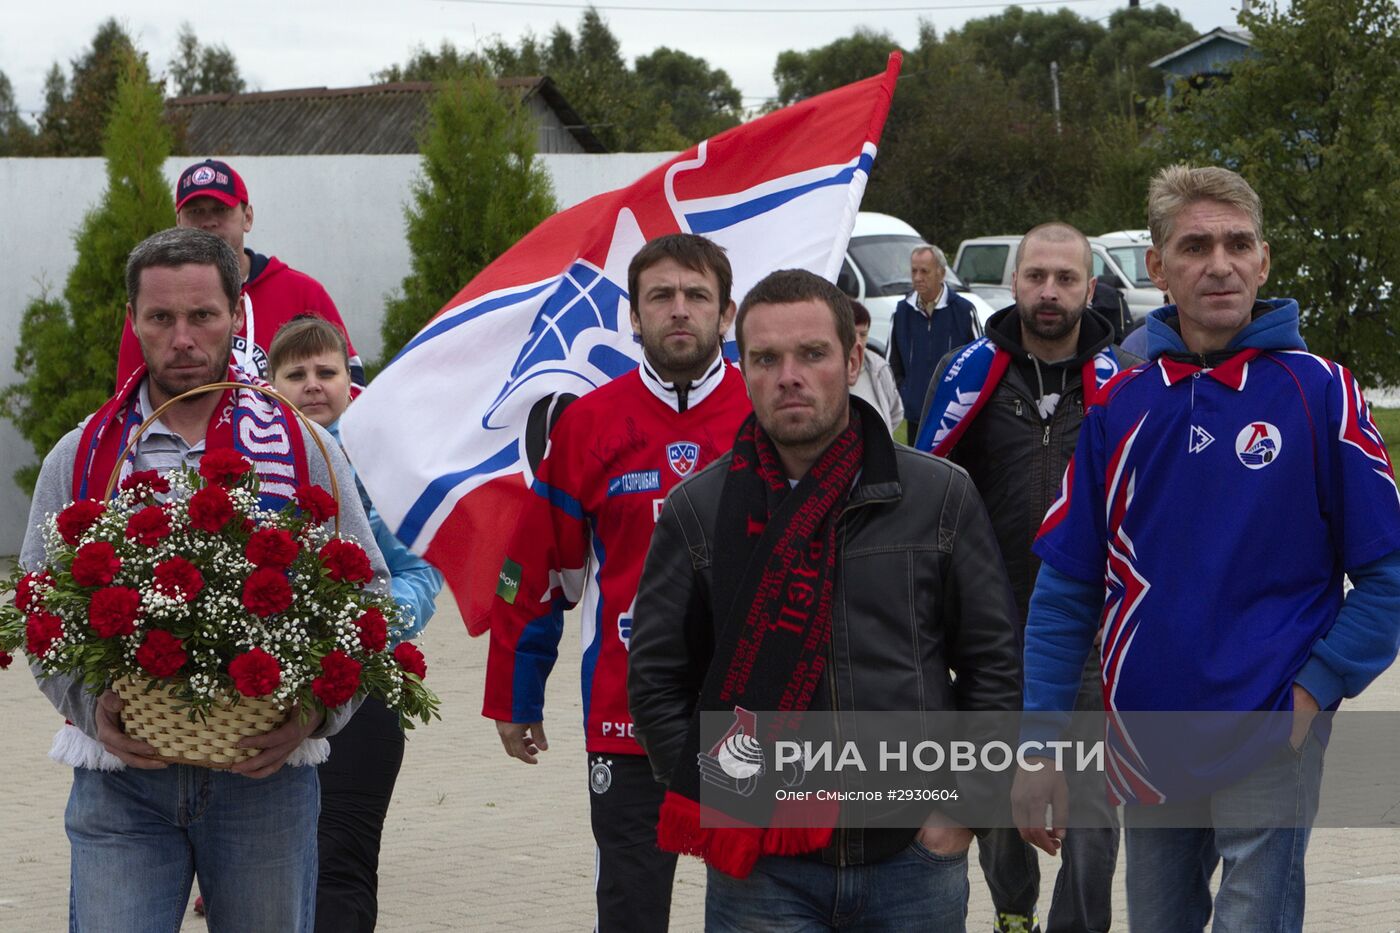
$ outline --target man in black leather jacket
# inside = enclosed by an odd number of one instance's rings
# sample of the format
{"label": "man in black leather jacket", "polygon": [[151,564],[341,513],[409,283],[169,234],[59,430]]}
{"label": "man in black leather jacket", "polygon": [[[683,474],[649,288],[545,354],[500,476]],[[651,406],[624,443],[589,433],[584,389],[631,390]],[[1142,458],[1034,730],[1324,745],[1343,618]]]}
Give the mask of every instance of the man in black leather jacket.
{"label": "man in black leather jacket", "polygon": [[[743,455],[747,429],[761,453],[769,443],[784,475],[769,478],[769,502],[809,495],[835,451],[851,441],[860,459],[835,512],[828,635],[813,666],[823,670],[811,708],[860,711],[1013,710],[1020,701],[1020,662],[1014,606],[990,523],[976,490],[964,470],[893,442],[873,409],[848,394],[862,366],[847,298],[827,282],[807,272],[774,272],[747,294],[736,323],[742,365],[757,421],[741,430],[735,450]],[[676,792],[695,757],[682,752],[697,706],[710,710],[707,674],[724,670],[727,628],[744,624],[745,596],[729,603],[731,554],[748,546],[742,524],[720,514],[733,503],[730,484],[749,467],[732,452],[681,484],[668,497],[649,550],[634,613],[627,689],[637,732],[659,780]],[[880,923],[903,929],[963,929],[967,892],[966,857],[973,833],[924,804],[904,829],[839,829],[815,852],[761,857],[745,878],[709,868],[706,930],[739,929],[781,910],[816,925],[831,924],[833,902],[858,925]],[[767,559],[764,536],[747,567]],[[749,538],[763,530],[749,514]],[[770,523],[789,513],[774,509]]]}
{"label": "man in black leather jacket", "polygon": [[[1046,512],[1060,493],[1062,477],[1074,451],[1086,410],[1102,380],[1141,361],[1114,345],[1114,328],[1089,306],[1095,287],[1089,243],[1080,231],[1066,224],[1049,223],[1028,231],[1018,250],[1012,290],[1017,303],[997,313],[988,321],[986,341],[1011,358],[998,382],[983,389],[989,397],[959,434],[934,449],[969,472],[988,509],[1017,601],[1018,634],[1022,632],[1040,561],[1030,550]],[[1101,828],[1077,827],[1070,831],[1047,922],[1047,933],[1108,930],[1111,918],[1111,887],[1118,847],[1118,829],[1107,827],[1115,820],[1102,795],[1089,790],[1074,797],[1076,804],[1095,802]],[[1014,829],[994,829],[979,841],[979,856],[997,913],[995,931],[1035,930],[1040,877],[1036,853]],[[1098,656],[1090,653],[1077,704],[1083,710],[1103,709]],[[924,419],[939,419],[944,413],[933,410],[941,378],[963,351],[960,347],[941,360],[926,401]]]}

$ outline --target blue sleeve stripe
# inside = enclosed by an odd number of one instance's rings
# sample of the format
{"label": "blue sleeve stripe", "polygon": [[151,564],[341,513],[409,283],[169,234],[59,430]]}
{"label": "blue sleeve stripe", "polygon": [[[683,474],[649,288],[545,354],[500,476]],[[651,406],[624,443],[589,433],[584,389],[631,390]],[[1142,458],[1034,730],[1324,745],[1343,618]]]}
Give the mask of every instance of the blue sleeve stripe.
{"label": "blue sleeve stripe", "polygon": [[512,688],[512,720],[516,722],[535,722],[543,719],[544,692],[546,681],[558,657],[558,645],[563,631],[564,621],[562,609],[556,602],[546,614],[531,621],[524,628],[515,650],[515,664]]}
{"label": "blue sleeve stripe", "polygon": [[583,520],[585,516],[584,509],[578,500],[563,490],[536,479],[532,485],[532,489],[536,494],[545,499],[554,507],[558,508],[576,520]]}

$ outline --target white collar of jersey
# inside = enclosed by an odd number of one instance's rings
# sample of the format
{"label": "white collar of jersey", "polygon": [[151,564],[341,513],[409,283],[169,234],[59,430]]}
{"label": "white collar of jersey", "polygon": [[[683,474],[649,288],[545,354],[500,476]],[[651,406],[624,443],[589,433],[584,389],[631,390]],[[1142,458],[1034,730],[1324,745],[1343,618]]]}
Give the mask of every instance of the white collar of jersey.
{"label": "white collar of jersey", "polygon": [[[718,387],[723,378],[726,364],[722,354],[718,354],[703,376],[690,385],[686,404],[687,410],[699,404]],[[640,367],[640,373],[644,384],[651,393],[674,410],[680,412],[679,397],[674,384],[663,380],[644,357]]]}

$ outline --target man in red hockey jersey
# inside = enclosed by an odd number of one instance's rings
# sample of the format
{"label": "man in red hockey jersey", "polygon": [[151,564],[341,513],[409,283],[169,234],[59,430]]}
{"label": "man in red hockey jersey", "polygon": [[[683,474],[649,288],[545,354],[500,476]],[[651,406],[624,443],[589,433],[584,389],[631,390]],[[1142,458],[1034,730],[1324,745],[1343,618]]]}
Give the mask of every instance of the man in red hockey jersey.
{"label": "man in red hockey jersey", "polygon": [[[268,377],[266,349],[281,326],[300,314],[311,313],[328,320],[346,335],[352,384],[364,385],[364,370],[337,308],[323,286],[313,278],[288,266],[276,257],[259,254],[244,246],[244,236],[252,230],[254,215],[245,183],[238,173],[225,162],[208,159],[185,168],[176,185],[176,226],[202,229],[225,240],[239,258],[243,279],[242,291],[244,326],[234,340],[233,361],[251,376]],[[139,346],[129,320],[124,329],[118,359],[116,383],[119,389],[142,362]]]}
{"label": "man in red hockey jersey", "polygon": [[550,432],[549,449],[534,475],[532,503],[526,507],[507,551],[492,621],[483,715],[495,720],[506,753],[532,765],[548,745],[542,725],[544,688],[563,629],[563,611],[582,600],[582,680],[592,824],[598,851],[596,886],[599,931],[667,930],[675,856],[656,848],[656,823],[665,787],[655,782],[647,758],[635,738],[625,690],[632,607],[657,514],[669,489],[731,448],[736,431],[751,409],[740,373],[723,360],[722,343],[735,315],[730,265],[722,249],[699,235],[674,234],[651,241],[635,255],[627,272],[632,324],[645,352],[640,367],[571,403]]}

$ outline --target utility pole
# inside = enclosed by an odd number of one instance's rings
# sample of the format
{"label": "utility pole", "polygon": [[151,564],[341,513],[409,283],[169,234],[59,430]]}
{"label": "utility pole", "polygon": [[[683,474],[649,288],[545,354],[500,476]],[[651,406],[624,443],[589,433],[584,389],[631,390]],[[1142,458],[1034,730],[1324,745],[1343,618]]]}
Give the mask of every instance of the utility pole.
{"label": "utility pole", "polygon": [[1052,61],[1050,65],[1050,72],[1052,84],[1052,95],[1054,116],[1057,135],[1061,135],[1062,130],[1061,125],[1061,114],[1059,80],[1058,75],[1059,70],[1057,61]]}

